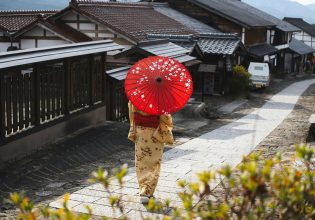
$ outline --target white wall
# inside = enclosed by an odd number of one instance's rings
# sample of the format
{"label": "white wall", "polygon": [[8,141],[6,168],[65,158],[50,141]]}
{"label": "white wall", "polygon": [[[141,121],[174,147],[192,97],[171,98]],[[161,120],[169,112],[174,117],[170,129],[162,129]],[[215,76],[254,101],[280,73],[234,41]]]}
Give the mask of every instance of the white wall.
{"label": "white wall", "polygon": [[33,39],[21,39],[21,49],[24,49],[35,48],[35,40]]}
{"label": "white wall", "polygon": [[36,27],[31,30],[23,34],[23,36],[44,36],[43,32],[43,28],[39,27]]}
{"label": "white wall", "polygon": [[59,45],[67,44],[71,43],[63,40],[38,40],[38,48],[41,47],[46,47]]}
{"label": "white wall", "polygon": [[114,38],[114,34],[113,34],[109,32],[107,33],[100,33],[97,35],[101,38]]}
{"label": "white wall", "polygon": [[[0,42],[0,52],[7,52],[7,48],[12,45],[11,44],[10,42]],[[13,43],[13,46],[19,47],[19,44],[17,43]]]}
{"label": "white wall", "polygon": [[62,19],[63,20],[76,20],[77,19],[77,15],[71,12],[72,13],[69,13],[63,16]]}
{"label": "white wall", "polygon": [[66,23],[66,24],[75,29],[77,29],[77,24],[75,23]]}
{"label": "white wall", "polygon": [[305,44],[313,48],[314,50],[315,48],[315,37],[313,37],[308,34],[304,32],[300,32],[302,33],[294,33],[294,35],[293,35],[295,39],[303,41]]}
{"label": "white wall", "polygon": [[80,30],[95,30],[95,24],[93,23],[80,23]]}
{"label": "white wall", "polygon": [[[87,17],[83,15],[79,15],[79,21],[89,21],[92,23],[79,23],[79,27],[78,29],[77,20],[77,16],[75,13],[71,12],[69,14],[65,15],[60,20],[65,21],[66,24],[75,29],[80,31],[94,40],[107,39],[111,39],[115,41],[118,40],[124,42],[122,43],[115,42],[121,45],[127,44],[128,45],[132,45],[132,43],[128,42],[122,36],[116,35],[108,29],[105,25],[99,24],[91,20]],[[96,33],[96,23],[98,26],[98,36]]]}
{"label": "white wall", "polygon": [[313,38],[309,35],[305,35],[303,39],[305,42],[313,40],[311,39]]}
{"label": "white wall", "polygon": [[54,33],[47,30],[46,31],[46,36],[56,36]]}

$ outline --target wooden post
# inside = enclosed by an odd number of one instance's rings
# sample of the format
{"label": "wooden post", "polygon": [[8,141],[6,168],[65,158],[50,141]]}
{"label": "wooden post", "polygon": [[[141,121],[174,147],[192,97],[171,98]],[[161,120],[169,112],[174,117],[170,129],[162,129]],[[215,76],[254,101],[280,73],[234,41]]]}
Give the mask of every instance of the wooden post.
{"label": "wooden post", "polygon": [[[89,105],[92,106],[94,105],[94,101],[95,87],[95,79],[94,75],[95,76],[94,72],[96,69],[97,68],[93,65],[97,64],[94,62],[94,56],[89,56]],[[101,61],[102,63],[102,60]]]}
{"label": "wooden post", "polygon": [[38,66],[38,64],[34,64],[33,68],[34,80],[34,98],[35,96],[34,103],[34,114],[33,114],[35,117],[35,125],[40,125],[41,118],[40,105],[40,98],[41,100],[40,93],[40,74]]}
{"label": "wooden post", "polygon": [[106,66],[105,65],[107,53],[103,53],[102,56],[101,63],[103,64],[101,65],[102,71],[102,101],[104,102],[106,109],[106,120],[110,120],[111,118],[112,112],[111,114],[112,103],[111,101],[112,87],[110,84],[111,83],[109,79],[108,81],[106,70]]}
{"label": "wooden post", "polygon": [[66,59],[64,63],[65,67],[64,78],[64,94],[62,94],[64,97],[64,102],[62,103],[65,115],[68,115],[70,111],[69,107],[70,99],[71,101],[70,92],[71,88],[70,87],[70,77],[71,71],[70,60],[68,59]]}
{"label": "wooden post", "polygon": [[221,83],[221,94],[225,94],[225,89],[226,91],[225,87],[226,81],[227,76],[226,78],[227,72],[227,57],[225,57],[227,56],[223,57],[223,76],[221,80],[222,80]]}
{"label": "wooden post", "polygon": [[205,76],[206,72],[202,72],[202,88],[201,101],[204,102],[204,96],[205,90],[204,92],[205,88]]}
{"label": "wooden post", "polygon": [[0,71],[0,140],[4,139],[5,137],[6,132],[5,129],[5,91],[4,76],[3,76]]}
{"label": "wooden post", "polygon": [[108,90],[107,92],[107,85],[106,87],[107,80],[106,67],[105,65],[107,53],[105,52],[106,53],[102,54],[101,62],[102,78],[102,99],[105,104],[106,104],[107,96],[108,98],[107,94]]}

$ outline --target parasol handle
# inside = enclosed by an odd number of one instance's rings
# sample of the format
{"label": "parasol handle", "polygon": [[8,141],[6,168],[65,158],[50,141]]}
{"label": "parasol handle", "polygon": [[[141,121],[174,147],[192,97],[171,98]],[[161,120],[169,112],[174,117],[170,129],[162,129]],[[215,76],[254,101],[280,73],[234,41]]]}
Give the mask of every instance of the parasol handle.
{"label": "parasol handle", "polygon": [[157,83],[161,83],[162,82],[162,78],[161,77],[157,77],[156,80]]}

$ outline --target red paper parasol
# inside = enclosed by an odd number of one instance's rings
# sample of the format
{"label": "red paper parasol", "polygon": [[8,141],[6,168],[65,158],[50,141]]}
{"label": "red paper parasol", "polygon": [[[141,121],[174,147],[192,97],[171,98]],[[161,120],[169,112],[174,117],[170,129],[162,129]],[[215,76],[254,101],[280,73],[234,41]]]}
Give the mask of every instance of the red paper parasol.
{"label": "red paper parasol", "polygon": [[171,113],[175,113],[185,106],[191,95],[193,90],[193,86],[191,77],[184,65],[173,59],[159,56],[155,56],[153,57],[149,57],[141,60],[131,67],[127,75],[125,82],[125,91],[129,100],[138,109],[150,115],[159,115]]}

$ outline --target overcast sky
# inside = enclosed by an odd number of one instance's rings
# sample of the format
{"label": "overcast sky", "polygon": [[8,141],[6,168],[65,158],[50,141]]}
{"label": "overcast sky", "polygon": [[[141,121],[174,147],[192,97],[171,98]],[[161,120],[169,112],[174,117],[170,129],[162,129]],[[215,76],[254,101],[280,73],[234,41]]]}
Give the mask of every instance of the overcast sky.
{"label": "overcast sky", "polygon": [[308,4],[315,4],[315,0],[293,0],[305,5]]}

